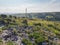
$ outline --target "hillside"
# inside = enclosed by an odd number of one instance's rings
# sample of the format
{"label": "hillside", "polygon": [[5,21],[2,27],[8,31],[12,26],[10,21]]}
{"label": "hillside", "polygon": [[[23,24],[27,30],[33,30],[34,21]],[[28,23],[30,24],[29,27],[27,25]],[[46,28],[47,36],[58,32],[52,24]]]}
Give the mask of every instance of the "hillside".
{"label": "hillside", "polygon": [[[35,18],[26,18],[18,17],[10,15],[9,16],[5,15],[0,15],[0,45],[44,45],[42,44],[47,45],[56,45],[54,44],[59,45],[60,45],[60,21],[56,21],[44,20],[40,18],[41,19],[37,18],[33,17]],[[47,17],[51,18],[48,16],[47,16]],[[40,13],[37,15],[38,16]],[[35,16],[35,15],[34,14],[34,16]]]}
{"label": "hillside", "polygon": [[[60,12],[44,12],[40,13],[27,13],[25,16],[25,13],[20,13],[12,14],[8,14],[6,15],[11,15],[19,17],[26,17],[27,16],[29,18],[37,18],[46,20],[55,21],[60,21]],[[49,18],[48,19],[48,17],[49,17]]]}

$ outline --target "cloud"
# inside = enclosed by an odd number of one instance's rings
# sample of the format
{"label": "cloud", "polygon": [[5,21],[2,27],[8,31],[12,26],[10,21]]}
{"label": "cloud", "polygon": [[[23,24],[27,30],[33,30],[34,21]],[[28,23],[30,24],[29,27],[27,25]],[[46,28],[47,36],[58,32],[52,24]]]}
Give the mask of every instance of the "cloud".
{"label": "cloud", "polygon": [[[60,3],[56,0],[51,0],[50,2],[44,3],[32,3],[34,4],[30,3],[27,3],[21,4],[17,6],[4,7],[0,7],[0,12],[4,13],[2,12],[7,13],[13,13],[11,12],[16,13],[20,13],[18,12],[23,13],[25,12],[25,8],[29,9],[28,10],[28,12],[53,12],[60,11]],[[23,0],[26,1],[28,0]],[[56,3],[56,1],[57,1],[57,2]]]}
{"label": "cloud", "polygon": [[52,3],[58,1],[56,0],[51,0]]}

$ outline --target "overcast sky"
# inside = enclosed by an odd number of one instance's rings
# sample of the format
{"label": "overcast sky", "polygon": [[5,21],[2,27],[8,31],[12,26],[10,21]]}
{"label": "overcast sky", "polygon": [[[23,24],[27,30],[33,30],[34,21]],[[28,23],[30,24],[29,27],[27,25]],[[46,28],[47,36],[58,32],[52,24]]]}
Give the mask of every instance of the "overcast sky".
{"label": "overcast sky", "polygon": [[60,13],[60,0],[0,0],[0,13],[24,13],[25,12],[25,8],[27,8],[28,12],[55,12],[59,11]]}

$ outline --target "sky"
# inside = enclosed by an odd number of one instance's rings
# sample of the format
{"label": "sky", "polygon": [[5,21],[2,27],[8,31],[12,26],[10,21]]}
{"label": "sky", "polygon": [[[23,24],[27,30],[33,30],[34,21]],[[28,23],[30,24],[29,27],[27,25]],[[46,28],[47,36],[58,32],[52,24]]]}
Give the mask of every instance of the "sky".
{"label": "sky", "polygon": [[27,8],[27,12],[29,13],[34,12],[60,12],[60,0],[0,0],[0,13],[25,13],[25,9]]}

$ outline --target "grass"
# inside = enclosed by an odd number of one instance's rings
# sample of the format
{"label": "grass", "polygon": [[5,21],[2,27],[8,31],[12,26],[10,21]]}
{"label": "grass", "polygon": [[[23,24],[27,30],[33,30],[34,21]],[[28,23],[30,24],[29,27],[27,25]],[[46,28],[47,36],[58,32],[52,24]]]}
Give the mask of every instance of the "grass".
{"label": "grass", "polygon": [[11,41],[9,41],[8,40],[7,45],[13,45],[15,44]]}

